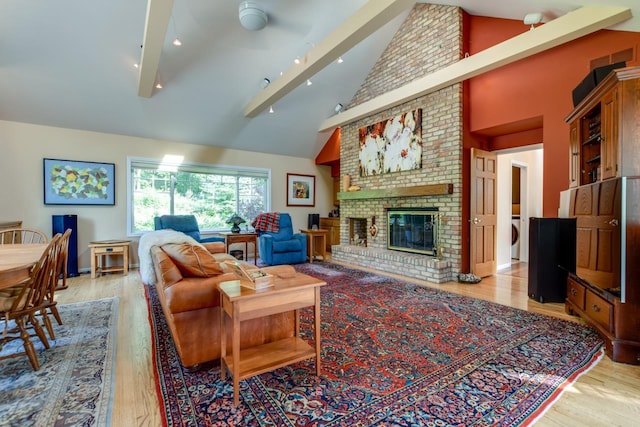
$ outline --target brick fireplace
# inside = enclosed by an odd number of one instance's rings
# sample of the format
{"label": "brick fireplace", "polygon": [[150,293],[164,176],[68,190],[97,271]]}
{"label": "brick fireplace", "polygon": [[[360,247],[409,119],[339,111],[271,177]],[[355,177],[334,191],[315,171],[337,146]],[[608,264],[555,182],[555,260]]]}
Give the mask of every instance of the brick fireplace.
{"label": "brick fireplace", "polygon": [[[462,84],[455,84],[341,127],[340,176],[350,175],[352,184],[362,188],[356,195],[341,188],[340,198],[340,244],[332,247],[332,255],[335,260],[439,283],[453,280],[461,268],[462,146]],[[464,54],[462,47],[462,11],[456,7],[417,3],[350,103],[351,108],[384,93],[408,84],[413,80],[459,60]],[[359,148],[358,129],[403,113],[422,108],[422,169],[368,176],[360,176],[358,152]],[[388,227],[385,219],[389,208],[427,208],[437,208],[439,217],[438,250],[435,256],[419,253],[404,252],[387,249]],[[353,219],[359,219],[366,228],[366,241],[353,244]],[[368,231],[376,217],[377,234],[373,237]]]}

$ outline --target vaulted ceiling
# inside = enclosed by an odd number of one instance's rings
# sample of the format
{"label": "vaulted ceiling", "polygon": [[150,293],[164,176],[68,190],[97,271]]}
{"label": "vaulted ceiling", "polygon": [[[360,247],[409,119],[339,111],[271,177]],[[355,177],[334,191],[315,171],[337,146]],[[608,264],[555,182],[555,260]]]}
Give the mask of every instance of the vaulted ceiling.
{"label": "vaulted ceiling", "polygon": [[[238,0],[114,0],[99,2],[68,0],[37,2],[18,0],[3,0],[0,4],[0,120],[5,120],[166,140],[312,158],[318,153],[331,133],[332,118],[337,102],[347,105],[405,18],[413,3],[405,0],[257,0],[268,14],[268,24],[262,31],[246,31],[238,22]],[[582,0],[580,5],[570,0],[512,0],[508,2],[457,0],[437,3],[460,6],[470,14],[520,20],[529,12],[543,12],[547,23],[583,5],[622,6],[631,9],[633,17],[611,27],[617,30],[640,31],[640,3],[635,0]],[[295,57],[303,58],[303,65],[292,64]],[[178,36],[183,46],[173,46],[172,42]],[[265,77],[272,82],[267,88],[262,88]],[[319,133],[322,123],[331,125]],[[154,88],[159,81],[163,89]]]}

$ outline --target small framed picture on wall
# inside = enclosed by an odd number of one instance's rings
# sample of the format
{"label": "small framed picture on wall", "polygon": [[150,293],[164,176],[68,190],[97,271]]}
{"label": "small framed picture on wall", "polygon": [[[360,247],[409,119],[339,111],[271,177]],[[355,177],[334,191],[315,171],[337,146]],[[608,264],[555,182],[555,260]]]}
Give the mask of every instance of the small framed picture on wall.
{"label": "small framed picture on wall", "polygon": [[315,175],[306,175],[287,173],[287,206],[315,206]]}

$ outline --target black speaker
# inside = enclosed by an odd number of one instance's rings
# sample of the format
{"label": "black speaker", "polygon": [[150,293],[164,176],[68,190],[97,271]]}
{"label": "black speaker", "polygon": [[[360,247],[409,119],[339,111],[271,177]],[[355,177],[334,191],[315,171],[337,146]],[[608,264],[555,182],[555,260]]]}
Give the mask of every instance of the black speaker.
{"label": "black speaker", "polygon": [[607,65],[596,68],[590,71],[581,82],[573,89],[572,94],[574,108],[612,71],[618,68],[623,68],[626,66],[626,62],[622,61],[617,63]]}
{"label": "black speaker", "polygon": [[52,215],[52,235],[59,233],[63,234],[67,229],[71,229],[72,231],[69,237],[67,267],[67,277],[74,277],[79,275],[78,270],[78,264],[77,215]]}
{"label": "black speaker", "polygon": [[566,285],[568,272],[575,273],[576,265],[576,218],[530,218],[529,233],[528,296],[542,303],[547,302],[564,302],[566,297]]}
{"label": "black speaker", "polygon": [[309,214],[308,217],[308,229],[314,229],[315,225],[315,229],[319,229],[319,221],[320,215],[318,214]]}

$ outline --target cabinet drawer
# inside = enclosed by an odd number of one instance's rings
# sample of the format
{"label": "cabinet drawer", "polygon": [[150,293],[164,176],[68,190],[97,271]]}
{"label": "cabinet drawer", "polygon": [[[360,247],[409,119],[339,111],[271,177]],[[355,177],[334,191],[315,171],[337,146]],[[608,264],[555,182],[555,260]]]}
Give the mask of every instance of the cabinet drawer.
{"label": "cabinet drawer", "polygon": [[590,318],[606,328],[609,332],[613,332],[613,306],[608,302],[597,295],[587,290],[585,297],[585,312]]}
{"label": "cabinet drawer", "polygon": [[122,246],[116,246],[114,247],[107,247],[95,248],[95,254],[105,254],[120,253],[124,252],[124,247]]}
{"label": "cabinet drawer", "polygon": [[569,278],[567,282],[567,299],[576,305],[579,309],[584,310],[585,306],[585,287],[580,284]]}

